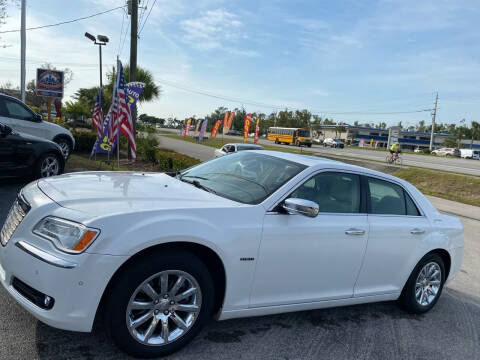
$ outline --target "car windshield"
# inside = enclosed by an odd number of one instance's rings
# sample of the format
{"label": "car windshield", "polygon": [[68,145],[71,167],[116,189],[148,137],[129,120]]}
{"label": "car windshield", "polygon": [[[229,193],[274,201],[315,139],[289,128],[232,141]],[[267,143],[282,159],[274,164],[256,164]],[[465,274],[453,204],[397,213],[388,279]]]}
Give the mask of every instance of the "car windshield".
{"label": "car windshield", "polygon": [[307,130],[299,130],[298,132],[298,136],[301,137],[310,137],[310,132]]}
{"label": "car windshield", "polygon": [[247,204],[257,204],[261,202],[289,180],[306,168],[306,166],[301,164],[267,155],[251,152],[239,152],[232,155],[215,159],[194,167],[182,173],[179,179],[186,182],[190,182],[196,186],[212,192],[220,196],[236,201]]}

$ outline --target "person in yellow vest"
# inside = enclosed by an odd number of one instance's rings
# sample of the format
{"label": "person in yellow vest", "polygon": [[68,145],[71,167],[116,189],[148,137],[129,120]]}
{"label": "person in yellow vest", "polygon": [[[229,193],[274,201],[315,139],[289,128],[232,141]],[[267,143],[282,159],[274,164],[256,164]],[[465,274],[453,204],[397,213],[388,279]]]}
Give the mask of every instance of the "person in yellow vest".
{"label": "person in yellow vest", "polygon": [[390,151],[391,156],[390,157],[390,161],[393,162],[394,158],[397,158],[398,160],[398,155],[400,151],[400,146],[398,142],[394,142],[391,146],[389,151]]}

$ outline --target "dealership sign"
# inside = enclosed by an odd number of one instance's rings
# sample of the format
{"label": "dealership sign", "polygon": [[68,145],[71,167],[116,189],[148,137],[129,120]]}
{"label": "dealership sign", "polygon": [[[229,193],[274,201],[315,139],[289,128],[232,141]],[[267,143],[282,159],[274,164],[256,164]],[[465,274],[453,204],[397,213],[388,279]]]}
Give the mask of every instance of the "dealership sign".
{"label": "dealership sign", "polygon": [[46,69],[37,69],[36,84],[36,94],[39,96],[61,98],[63,97],[64,81],[64,75],[63,71],[52,70]]}

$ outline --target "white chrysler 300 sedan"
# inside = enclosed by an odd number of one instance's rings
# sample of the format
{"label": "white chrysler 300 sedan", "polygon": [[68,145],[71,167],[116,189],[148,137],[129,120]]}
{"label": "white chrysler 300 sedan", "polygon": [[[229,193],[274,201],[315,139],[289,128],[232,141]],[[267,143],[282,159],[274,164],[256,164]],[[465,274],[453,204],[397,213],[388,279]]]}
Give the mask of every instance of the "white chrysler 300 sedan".
{"label": "white chrysler 300 sedan", "polygon": [[463,229],[459,219],[440,214],[418,190],[407,182],[385,174],[320,158],[266,151],[247,151],[212,160],[176,174],[91,172],[64,175],[31,183],[21,190],[2,229],[0,252],[0,280],[11,296],[38,319],[56,328],[89,332],[96,318],[103,318],[108,332],[117,345],[129,354],[148,357],[167,354],[180,348],[193,338],[209,318],[226,319],[398,299],[407,311],[421,313],[430,310],[438,300],[445,282],[453,278],[460,269],[464,246]]}

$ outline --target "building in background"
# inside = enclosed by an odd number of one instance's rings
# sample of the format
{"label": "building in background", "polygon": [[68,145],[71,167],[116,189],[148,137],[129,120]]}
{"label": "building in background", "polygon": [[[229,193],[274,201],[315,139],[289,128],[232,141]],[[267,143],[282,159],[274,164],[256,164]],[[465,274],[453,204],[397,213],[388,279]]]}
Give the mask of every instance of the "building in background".
{"label": "building in background", "polygon": [[[382,129],[369,127],[346,125],[322,125],[316,132],[317,138],[321,139],[330,138],[339,138],[347,144],[359,144],[363,143],[366,148],[372,142],[374,147],[387,147],[389,133],[389,129]],[[409,150],[428,148],[430,143],[430,132],[400,131],[398,139],[400,145],[402,149]],[[442,147],[443,142],[448,138],[454,135],[443,133],[435,133],[434,136],[433,146],[436,148]],[[470,148],[470,139],[465,139],[461,142],[464,148]],[[473,149],[480,149],[480,141],[474,139],[473,144]],[[345,131],[339,131],[339,128],[343,128]]]}

